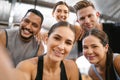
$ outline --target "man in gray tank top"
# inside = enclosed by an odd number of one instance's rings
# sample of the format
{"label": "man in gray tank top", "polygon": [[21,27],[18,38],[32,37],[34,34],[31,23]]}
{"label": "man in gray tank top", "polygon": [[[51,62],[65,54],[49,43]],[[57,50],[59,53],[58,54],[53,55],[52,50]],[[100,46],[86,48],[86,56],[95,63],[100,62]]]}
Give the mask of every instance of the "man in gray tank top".
{"label": "man in gray tank top", "polygon": [[40,31],[42,23],[44,18],[42,14],[42,13],[35,9],[29,9],[25,15],[22,19],[20,23],[20,27],[18,28],[14,28],[10,29],[0,30],[0,45],[2,45],[7,48],[10,53],[10,56],[13,61],[13,62],[15,66],[21,61],[35,56],[43,54],[44,50],[43,44],[40,41],[39,45],[35,37],[36,35],[40,34]]}

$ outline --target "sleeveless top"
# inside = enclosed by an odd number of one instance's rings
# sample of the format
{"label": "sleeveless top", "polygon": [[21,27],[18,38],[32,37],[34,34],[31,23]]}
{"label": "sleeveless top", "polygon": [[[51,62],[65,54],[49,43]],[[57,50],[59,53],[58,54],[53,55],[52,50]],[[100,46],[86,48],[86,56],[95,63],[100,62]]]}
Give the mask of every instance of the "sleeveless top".
{"label": "sleeveless top", "polygon": [[[43,74],[43,70],[44,66],[43,68],[44,64],[43,66],[44,58],[43,60],[44,56],[44,55],[37,57],[39,58],[38,61],[37,73],[36,78],[35,80],[42,80]],[[68,80],[67,77],[64,64],[62,60],[61,62],[60,67],[61,68],[60,77],[61,79],[59,80]]]}
{"label": "sleeveless top", "polygon": [[[103,80],[99,73],[97,71],[94,65],[92,63],[92,67],[97,76],[98,76],[99,80]],[[115,74],[117,78],[117,80],[120,80],[120,77],[114,67]],[[118,54],[115,54],[114,52],[114,55],[113,62],[115,58]]]}
{"label": "sleeveless top", "polygon": [[19,28],[14,28],[16,29],[7,29],[5,30],[6,34],[6,46],[9,51],[10,51],[10,55],[12,59],[15,66],[21,61],[26,59],[31,58],[35,56],[36,56],[36,55],[38,51],[39,46],[36,41],[34,37],[31,41],[27,42],[23,42],[25,41],[21,40],[19,33]]}

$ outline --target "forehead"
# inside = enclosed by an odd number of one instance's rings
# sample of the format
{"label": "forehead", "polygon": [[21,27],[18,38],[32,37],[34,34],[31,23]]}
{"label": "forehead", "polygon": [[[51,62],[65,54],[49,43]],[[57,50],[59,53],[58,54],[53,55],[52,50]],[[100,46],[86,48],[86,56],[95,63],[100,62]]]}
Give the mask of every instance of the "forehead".
{"label": "forehead", "polygon": [[75,38],[75,34],[70,28],[66,27],[61,27],[63,26],[60,27],[55,29],[53,33],[52,32],[53,36],[55,34],[59,34],[61,37],[72,40],[73,42]]}
{"label": "forehead", "polygon": [[56,11],[58,9],[64,10],[68,10],[67,11],[69,10],[67,6],[63,4],[59,5],[56,7]]}
{"label": "forehead", "polygon": [[85,16],[91,14],[95,14],[96,10],[92,7],[91,6],[84,8],[77,11],[77,16],[78,14],[81,18],[81,16]]}
{"label": "forehead", "polygon": [[42,18],[34,13],[31,12],[27,13],[27,15],[23,18],[29,18],[41,20],[41,19]]}
{"label": "forehead", "polygon": [[83,44],[87,45],[88,44],[93,44],[96,43],[94,44],[98,43],[96,44],[100,43],[100,39],[92,35],[90,35],[86,37],[83,39]]}
{"label": "forehead", "polygon": [[23,18],[27,19],[26,18],[35,23],[36,23],[40,24],[41,22],[41,17],[31,12],[30,12]]}

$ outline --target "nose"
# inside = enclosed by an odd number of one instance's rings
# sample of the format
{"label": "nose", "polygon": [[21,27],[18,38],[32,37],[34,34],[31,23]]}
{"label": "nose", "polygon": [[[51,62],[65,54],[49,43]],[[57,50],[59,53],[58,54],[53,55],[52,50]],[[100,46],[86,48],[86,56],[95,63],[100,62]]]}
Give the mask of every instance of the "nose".
{"label": "nose", "polygon": [[94,51],[90,48],[87,49],[87,54],[92,54],[93,52]]}
{"label": "nose", "polygon": [[85,23],[89,23],[90,21],[90,20],[87,16],[85,19]]}
{"label": "nose", "polygon": [[64,50],[65,46],[65,42],[64,44],[63,42],[59,44],[58,47],[60,50]]}
{"label": "nose", "polygon": [[27,30],[28,29],[32,28],[32,24],[30,23],[29,22],[26,26]]}
{"label": "nose", "polygon": [[61,14],[62,17],[66,16],[65,15],[64,11],[62,11]]}

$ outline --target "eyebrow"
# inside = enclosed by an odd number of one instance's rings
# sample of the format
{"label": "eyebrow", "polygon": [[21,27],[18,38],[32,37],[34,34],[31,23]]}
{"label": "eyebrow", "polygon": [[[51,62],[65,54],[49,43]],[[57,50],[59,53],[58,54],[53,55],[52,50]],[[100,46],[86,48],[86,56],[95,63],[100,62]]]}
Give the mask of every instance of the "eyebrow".
{"label": "eyebrow", "polygon": [[[62,36],[58,34],[54,34],[57,36],[61,38],[62,38]],[[75,42],[71,40],[72,39],[67,39],[67,41],[71,42]]]}

